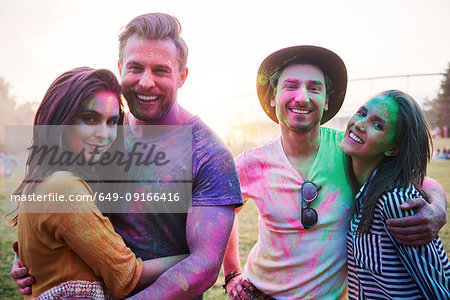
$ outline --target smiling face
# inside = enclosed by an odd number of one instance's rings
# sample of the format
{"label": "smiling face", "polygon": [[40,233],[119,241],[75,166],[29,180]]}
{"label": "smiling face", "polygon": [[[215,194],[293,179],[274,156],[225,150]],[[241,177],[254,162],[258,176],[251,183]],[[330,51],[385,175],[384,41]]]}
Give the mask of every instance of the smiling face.
{"label": "smiling face", "polygon": [[136,118],[149,124],[163,124],[177,100],[177,91],[183,84],[187,75],[187,68],[180,70],[179,68],[177,48],[172,40],[151,40],[133,35],[128,40],[121,60],[119,63],[119,68],[121,76],[122,89],[122,93],[127,102],[131,112]]}
{"label": "smiling face", "polygon": [[324,75],[320,68],[307,64],[294,64],[286,67],[281,74],[277,84],[276,94],[271,99],[271,106],[276,108],[276,114],[281,126],[285,126],[291,130],[298,132],[310,132],[314,127],[319,127],[324,110],[328,109],[328,100],[326,90]]}
{"label": "smiling face", "polygon": [[92,97],[85,101],[82,108],[75,116],[65,134],[65,141],[76,154],[84,152],[86,160],[90,160],[93,152],[92,161],[95,162],[99,160],[102,153],[108,150],[116,138],[117,132],[117,123],[119,119],[119,101],[114,93],[109,91],[98,91]]}
{"label": "smiling face", "polygon": [[362,106],[348,122],[344,138],[341,145],[343,151],[354,159],[370,161],[372,165],[377,165],[386,156],[390,156],[395,155],[394,137],[397,129],[397,123],[399,111],[399,107],[396,101],[389,97],[385,96],[376,96]]}

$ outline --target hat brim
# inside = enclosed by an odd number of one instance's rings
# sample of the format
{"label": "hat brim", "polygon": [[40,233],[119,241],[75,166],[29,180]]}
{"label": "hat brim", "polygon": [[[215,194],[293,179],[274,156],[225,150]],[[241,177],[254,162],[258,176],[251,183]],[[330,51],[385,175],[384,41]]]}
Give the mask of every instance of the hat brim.
{"label": "hat brim", "polygon": [[270,77],[276,72],[292,62],[298,60],[305,60],[310,62],[319,67],[330,79],[333,84],[333,92],[330,97],[328,104],[328,110],[324,111],[321,122],[322,125],[335,116],[341,107],[345,97],[347,85],[347,71],[345,65],[340,57],[332,51],[321,47],[306,45],[301,45],[282,49],[275,52],[268,56],[260,65],[257,76],[257,94],[261,105],[266,114],[275,122],[278,123],[275,108],[270,105],[270,99],[273,93],[273,90],[270,85]]}

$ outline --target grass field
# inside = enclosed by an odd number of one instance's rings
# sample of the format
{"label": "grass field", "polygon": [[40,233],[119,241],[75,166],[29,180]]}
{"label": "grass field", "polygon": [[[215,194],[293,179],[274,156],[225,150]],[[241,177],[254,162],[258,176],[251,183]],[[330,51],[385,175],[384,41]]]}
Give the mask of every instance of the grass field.
{"label": "grass field", "polygon": [[[14,255],[11,247],[12,241],[16,239],[16,232],[7,225],[5,219],[0,224],[0,234],[1,238],[0,245],[0,299],[22,299],[17,288],[9,275],[11,265]],[[247,255],[256,241],[257,237],[257,212],[256,207],[253,202],[249,202],[239,214],[240,242],[240,255],[242,266],[244,265]],[[443,186],[447,193],[447,198],[450,199],[450,160],[444,161],[437,161],[435,160],[430,163],[428,175],[438,181]],[[213,300],[220,299],[228,299],[221,287],[224,280],[222,270],[215,285],[205,293],[205,299]],[[450,225],[446,225],[440,232],[440,236],[443,242],[447,253],[450,253]],[[450,139],[440,139],[435,141],[435,149],[450,145]],[[6,215],[2,205],[0,205],[0,215]],[[5,198],[0,194],[1,199]]]}

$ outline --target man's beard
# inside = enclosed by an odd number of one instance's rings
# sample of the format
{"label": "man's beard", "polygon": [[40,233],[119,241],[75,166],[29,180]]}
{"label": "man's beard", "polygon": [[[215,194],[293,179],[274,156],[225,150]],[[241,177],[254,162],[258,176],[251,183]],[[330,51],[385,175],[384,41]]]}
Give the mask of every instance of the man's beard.
{"label": "man's beard", "polygon": [[171,108],[170,103],[163,103],[163,104],[160,111],[155,115],[147,115],[144,113],[139,113],[143,110],[141,108],[140,110],[136,109],[130,108],[130,112],[132,113],[134,117],[142,121],[147,122],[156,122],[161,120],[165,118],[169,113]]}
{"label": "man's beard", "polygon": [[[139,104],[137,104],[137,100],[134,92],[124,93],[122,90],[122,94],[127,103],[128,107],[129,107],[130,111],[136,119],[146,122],[155,122],[160,121],[160,120],[165,118],[169,113],[171,109],[171,103],[166,101],[161,104],[161,109],[154,115],[150,115],[150,116],[146,114],[144,109],[142,108],[138,109]],[[133,100],[134,106],[130,105],[130,104],[128,100],[129,96]]]}

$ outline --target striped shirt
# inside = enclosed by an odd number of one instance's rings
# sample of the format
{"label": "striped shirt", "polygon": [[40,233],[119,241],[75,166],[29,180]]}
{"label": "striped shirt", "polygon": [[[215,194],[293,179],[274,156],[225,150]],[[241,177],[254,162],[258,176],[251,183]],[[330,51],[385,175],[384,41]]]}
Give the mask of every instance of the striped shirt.
{"label": "striped shirt", "polygon": [[[351,222],[347,238],[348,266],[349,270],[348,275],[349,299],[450,299],[450,263],[438,236],[431,242],[421,247],[410,247],[399,244],[390,234],[385,225],[386,219],[405,217],[415,213],[411,211],[402,211],[399,206],[408,199],[422,196],[411,183],[408,188],[395,189],[383,195],[379,199],[375,209],[372,226],[369,234],[357,234],[356,231],[362,215],[359,211],[355,214]],[[357,206],[361,207],[363,197],[366,190],[366,183],[356,197]]]}

